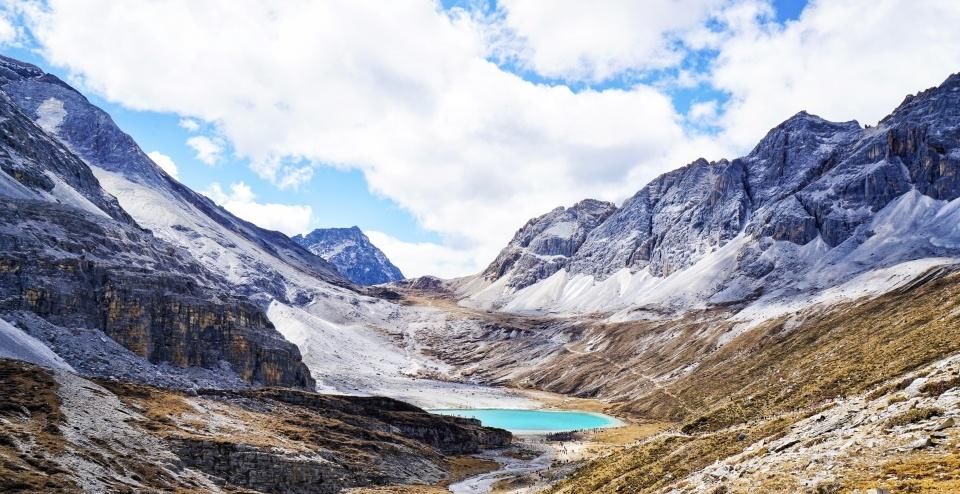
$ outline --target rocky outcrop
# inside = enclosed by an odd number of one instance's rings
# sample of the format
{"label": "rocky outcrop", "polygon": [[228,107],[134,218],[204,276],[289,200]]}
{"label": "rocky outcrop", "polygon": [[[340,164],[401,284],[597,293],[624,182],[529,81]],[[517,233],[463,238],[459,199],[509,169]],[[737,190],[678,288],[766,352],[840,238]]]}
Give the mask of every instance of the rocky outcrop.
{"label": "rocky outcrop", "polygon": [[[258,410],[264,403],[297,416],[297,420],[286,420],[286,424],[299,427],[321,424],[321,433],[298,435],[300,441],[319,449],[294,453],[226,441],[178,439],[176,451],[187,465],[222,479],[228,484],[265,492],[334,493],[351,486],[438,482],[445,474],[438,466],[441,454],[477,453],[481,450],[509,446],[512,437],[508,431],[481,427],[478,421],[430,414],[408,404],[387,398],[371,397],[330,396],[284,389],[265,389],[238,392],[218,391],[202,391],[200,395]],[[376,466],[368,464],[371,457],[378,457]]]}
{"label": "rocky outcrop", "polygon": [[530,285],[548,277],[566,266],[569,259],[581,246],[588,234],[595,228],[614,213],[616,207],[610,203],[589,199],[580,202],[569,208],[559,207],[546,214],[531,220],[518,231],[510,242],[481,274],[483,278],[492,281],[509,274],[508,286],[518,289]]}
{"label": "rocky outcrop", "polygon": [[391,262],[381,250],[371,243],[369,239],[357,226],[347,228],[328,228],[316,229],[305,235],[294,236],[292,240],[316,255],[332,263],[343,276],[359,285],[371,285],[387,283],[402,280],[404,277],[400,270]]}
{"label": "rocky outcrop", "polygon": [[[179,440],[174,448],[175,453],[189,466],[214,477],[219,484],[238,486],[264,493],[288,493],[333,494],[339,492],[345,487],[384,484],[387,480],[381,476],[373,476],[361,469],[345,472],[341,465],[325,460],[321,457],[307,457],[287,454],[244,444],[205,440]],[[440,470],[434,467],[425,480],[435,482],[442,478]]]}
{"label": "rocky outcrop", "polygon": [[225,397],[236,396],[264,398],[288,404],[300,406],[357,426],[365,426],[367,419],[374,419],[386,425],[374,429],[398,434],[428,445],[446,454],[472,454],[483,450],[506,447],[511,443],[511,434],[506,430],[484,427],[476,419],[431,414],[417,407],[395,399],[384,397],[334,396],[292,390],[275,388],[271,389],[240,391],[211,390],[202,393],[206,395]]}
{"label": "rocky outcrop", "polygon": [[15,492],[191,492],[336,493],[350,487],[405,484],[435,484],[450,474],[443,450],[476,452],[447,441],[437,446],[419,439],[403,425],[414,422],[418,428],[450,431],[448,441],[489,436],[499,440],[474,444],[483,448],[509,444],[509,433],[428,413],[389,399],[330,396],[281,389],[251,390],[242,392],[208,391],[185,393],[117,380],[92,380],[15,361],[0,359],[0,383],[4,392],[0,410],[0,490]]}

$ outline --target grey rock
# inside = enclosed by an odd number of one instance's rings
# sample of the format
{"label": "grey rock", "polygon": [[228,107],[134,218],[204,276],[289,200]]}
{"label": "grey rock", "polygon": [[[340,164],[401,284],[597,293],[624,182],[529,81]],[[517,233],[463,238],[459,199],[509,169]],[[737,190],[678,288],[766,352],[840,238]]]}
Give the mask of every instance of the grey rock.
{"label": "grey rock", "polygon": [[[35,314],[53,326],[81,331],[87,328],[99,331],[84,340],[92,344],[91,352],[64,353],[79,356],[70,364],[103,375],[116,375],[117,370],[142,371],[141,379],[150,379],[154,369],[134,363],[127,367],[97,366],[92,363],[117,354],[106,341],[92,342],[105,334],[138,357],[153,364],[168,363],[183,369],[194,367],[214,369],[219,360],[228,360],[244,382],[310,388],[315,385],[300,357],[299,350],[274,329],[259,306],[242,296],[226,281],[195,260],[189,252],[161,240],[139,226],[101,186],[84,160],[73,152],[74,146],[65,144],[50,134],[51,129],[66,132],[65,121],[55,129],[41,128],[25,110],[16,106],[3,85],[0,97],[0,314],[9,314],[28,327],[38,323],[22,316],[23,311]],[[78,93],[67,90],[65,84],[4,58],[0,59],[0,78],[27,77],[65,97],[83,99]],[[52,343],[61,350],[73,338],[63,330]],[[94,129],[105,124],[97,120],[74,125]],[[224,374],[224,381],[232,382],[232,375]]]}
{"label": "grey rock", "polygon": [[[196,232],[228,249],[237,249],[230,236],[237,235],[249,241],[274,257],[275,263],[265,263],[251,256],[243,256],[253,269],[248,270],[250,281],[237,288],[251,295],[267,294],[271,297],[287,302],[288,292],[284,278],[277,265],[287,265],[325,282],[346,287],[351,285],[330,263],[306,250],[281,233],[264,229],[233,215],[206,197],[185,186],[162,171],[140,148],[133,139],[119,128],[108,114],[88,101],[84,96],[64,82],[32,65],[0,55],[0,88],[21,111],[32,119],[41,117],[38,112],[44,103],[53,102],[63,107],[62,122],[48,133],[77,156],[94,166],[120,174],[134,182],[165,193],[173,199],[170,203],[156,206],[179,210],[190,216],[195,208],[221,231]],[[201,256],[196,259],[212,270],[217,271],[215,263]]]}
{"label": "grey rock", "polygon": [[590,232],[613,214],[616,209],[613,204],[596,200],[586,199],[569,208],[559,207],[546,214],[531,220],[518,231],[508,245],[484,271],[481,275],[490,281],[510,274],[509,286],[519,289],[537,282],[548,277],[566,266],[570,258],[578,251]]}
{"label": "grey rock", "polygon": [[335,266],[339,273],[357,285],[373,285],[394,282],[404,279],[403,274],[387,257],[381,250],[371,243],[369,239],[357,226],[349,228],[330,228],[316,229],[305,235],[294,236],[292,240],[316,255],[328,261]]}
{"label": "grey rock", "polygon": [[[737,266],[703,296],[705,301],[727,304],[747,300],[769,290],[788,289],[805,268],[777,254],[782,244],[805,245],[819,238],[831,253],[823,256],[825,263],[839,259],[875,234],[868,226],[878,211],[911,190],[933,199],[952,200],[960,197],[960,73],[948,77],[941,85],[909,97],[875,128],[862,128],[856,121],[835,123],[802,111],[771,130],[748,155],[736,159],[713,161],[700,159],[654,179],[588,232],[579,247],[563,249],[561,262],[533,262],[511,275],[510,286],[527,286],[564,267],[573,274],[585,274],[601,280],[624,268],[634,272],[645,269],[655,276],[665,276],[689,267],[742,234],[746,240],[736,255]],[[917,242],[908,249],[864,262],[862,270],[924,257],[958,255],[960,246]],[[505,267],[521,262],[517,236],[482,275],[493,280],[509,274]],[[543,220],[531,220],[525,230]]]}

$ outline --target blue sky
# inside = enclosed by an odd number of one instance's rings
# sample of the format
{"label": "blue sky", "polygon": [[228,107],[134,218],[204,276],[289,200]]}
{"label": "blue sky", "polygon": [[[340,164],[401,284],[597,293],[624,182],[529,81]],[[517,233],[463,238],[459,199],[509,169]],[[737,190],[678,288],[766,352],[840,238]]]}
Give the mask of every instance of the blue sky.
{"label": "blue sky", "polygon": [[[200,192],[226,191],[215,198],[242,217],[292,234],[318,227],[361,226],[407,274],[465,275],[481,269],[528,218],[589,196],[620,202],[660,173],[697,159],[734,157],[748,150],[765,131],[801,109],[836,120],[876,121],[907,93],[938,83],[948,73],[960,47],[952,22],[958,9],[953,1],[933,0],[916,9],[904,0],[872,2],[867,16],[856,2],[721,0],[562,2],[451,0],[372,3],[333,0],[300,4],[246,5],[178,0],[165,4],[95,0],[0,1],[0,45],[4,54],[28,61],[76,85],[149,152],[163,153],[176,164],[180,181]],[[215,164],[207,163],[187,141],[201,137],[224,146]],[[227,197],[234,185],[243,183],[256,196]],[[878,38],[876,32],[914,32],[909,38]],[[946,68],[926,65],[919,53],[942,62]],[[910,65],[890,74],[890,59]],[[180,125],[185,117],[200,125],[192,131]]]}

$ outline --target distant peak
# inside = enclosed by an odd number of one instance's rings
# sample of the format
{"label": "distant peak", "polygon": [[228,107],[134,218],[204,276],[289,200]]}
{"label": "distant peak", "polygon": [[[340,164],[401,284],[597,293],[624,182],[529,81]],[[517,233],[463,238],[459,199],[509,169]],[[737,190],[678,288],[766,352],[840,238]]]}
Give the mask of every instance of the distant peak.
{"label": "distant peak", "polygon": [[357,225],[349,227],[331,228],[318,228],[303,236],[295,236],[293,240],[314,254],[332,263],[340,273],[353,282],[360,285],[371,285],[400,280],[403,276],[399,269],[391,263],[384,253],[374,245]]}

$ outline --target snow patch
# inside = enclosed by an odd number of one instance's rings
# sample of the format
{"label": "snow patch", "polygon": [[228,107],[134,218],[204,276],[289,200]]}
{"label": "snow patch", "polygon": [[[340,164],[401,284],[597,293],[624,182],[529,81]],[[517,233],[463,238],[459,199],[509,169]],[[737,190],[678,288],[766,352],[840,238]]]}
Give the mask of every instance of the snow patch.
{"label": "snow patch", "polygon": [[67,114],[63,101],[55,98],[48,98],[40,104],[36,111],[37,117],[36,124],[51,134],[56,134],[60,126],[64,120]]}
{"label": "snow patch", "polygon": [[73,372],[73,368],[41,341],[29,335],[15,326],[4,320],[0,319],[0,358],[5,358],[21,360],[45,367],[65,370]]}
{"label": "snow patch", "polygon": [[54,182],[54,188],[50,193],[58,202],[75,207],[101,217],[110,218],[110,216],[93,203],[86,197],[79,192],[64,181],[54,173],[48,170],[44,172],[46,176]]}

